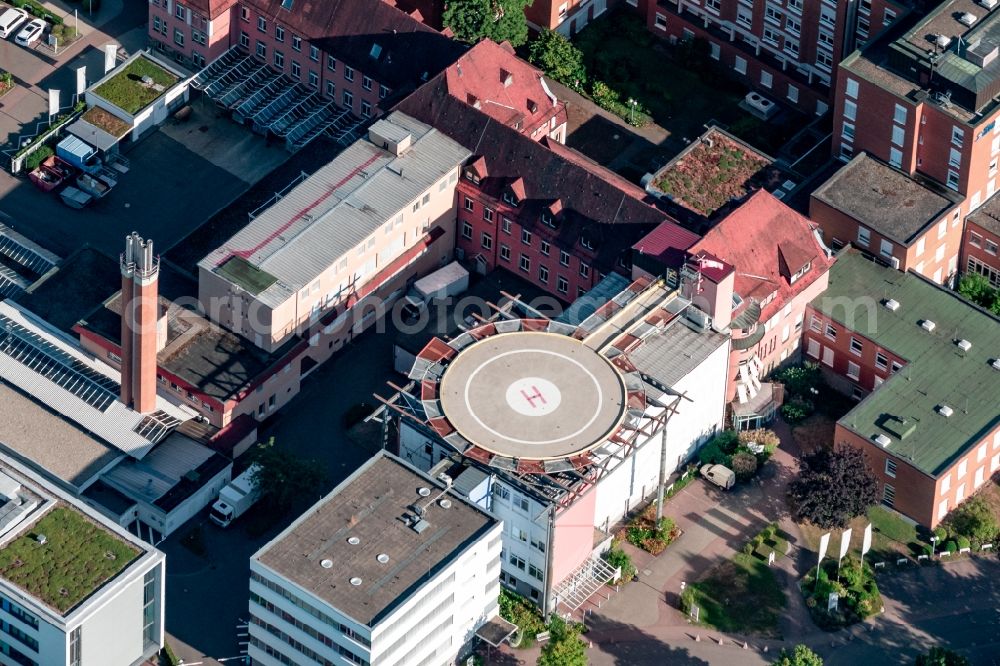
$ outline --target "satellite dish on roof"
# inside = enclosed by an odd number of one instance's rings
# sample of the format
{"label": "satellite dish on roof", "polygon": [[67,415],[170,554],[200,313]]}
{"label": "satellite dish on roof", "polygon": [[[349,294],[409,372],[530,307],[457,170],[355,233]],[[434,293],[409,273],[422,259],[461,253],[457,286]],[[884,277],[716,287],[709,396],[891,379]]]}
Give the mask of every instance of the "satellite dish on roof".
{"label": "satellite dish on roof", "polygon": [[418,494],[422,497],[425,497],[429,496],[431,492],[429,488],[425,487],[421,487],[417,489]]}
{"label": "satellite dish on roof", "polygon": [[323,569],[328,569],[332,568],[333,564],[332,560],[328,559],[323,559],[320,563],[321,567],[325,568]]}

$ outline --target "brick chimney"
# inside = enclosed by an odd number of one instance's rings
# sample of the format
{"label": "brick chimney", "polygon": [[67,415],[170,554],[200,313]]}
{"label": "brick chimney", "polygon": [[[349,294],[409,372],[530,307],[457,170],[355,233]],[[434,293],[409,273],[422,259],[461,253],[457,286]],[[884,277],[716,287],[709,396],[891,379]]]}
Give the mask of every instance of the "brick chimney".
{"label": "brick chimney", "polygon": [[158,282],[159,260],[153,253],[153,242],[145,240],[134,232],[125,238],[125,249],[120,258],[122,278],[121,305],[121,332],[122,350],[121,373],[121,402],[141,413],[150,413],[156,410],[157,329],[158,309]]}

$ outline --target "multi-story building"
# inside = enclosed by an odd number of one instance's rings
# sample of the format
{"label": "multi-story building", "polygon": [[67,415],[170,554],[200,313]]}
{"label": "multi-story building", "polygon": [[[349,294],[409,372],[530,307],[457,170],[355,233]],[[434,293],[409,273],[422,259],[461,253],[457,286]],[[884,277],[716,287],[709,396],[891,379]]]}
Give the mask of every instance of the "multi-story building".
{"label": "multi-story building", "polygon": [[938,283],[952,283],[957,271],[963,236],[961,225],[961,196],[919,175],[911,177],[862,152],[839,170],[813,193],[810,202],[809,216],[822,230],[825,243],[836,251],[849,243],[889,265],[903,271],[912,270]]}
{"label": "multi-story building", "polygon": [[947,0],[900,35],[896,30],[862,51],[854,53],[841,64],[834,111],[834,153],[846,160],[863,150],[908,174],[921,174],[964,196],[963,215],[977,208],[996,191],[997,162],[1000,157],[1000,107],[995,99],[999,79],[990,63],[997,53],[992,47],[1000,30],[999,14],[972,0]]}
{"label": "multi-story building", "polygon": [[293,663],[309,663],[342,665],[451,664],[466,651],[477,630],[498,615],[499,578],[502,524],[452,490],[448,482],[427,475],[384,451],[374,456],[250,559],[249,658],[257,666],[278,666]]}
{"label": "multi-story building", "polygon": [[[752,429],[770,421],[784,398],[779,385],[762,381],[765,376],[787,360],[798,358],[804,315],[808,303],[826,289],[829,269],[833,262],[830,253],[817,237],[814,224],[766,191],[758,190],[719,222],[699,241],[689,249],[689,259],[680,273],[681,293],[707,314],[716,330],[728,331],[732,339],[727,390],[730,424],[737,429]],[[635,245],[637,264],[650,265],[646,259],[658,249],[654,239],[644,239]]]}
{"label": "multi-story building", "polygon": [[326,358],[349,340],[351,326],[366,327],[404,292],[411,281],[450,260],[454,246],[455,194],[460,169],[470,152],[438,131],[402,113],[397,112],[372,124],[366,139],[360,139],[254,219],[230,239],[199,262],[199,300],[210,318],[271,353],[295,337],[306,338]]}
{"label": "multi-story building", "polygon": [[643,277],[632,282],[614,272],[555,319],[543,318],[535,307],[516,302],[490,321],[477,323],[449,340],[433,339],[418,354],[409,375],[411,384],[388,399],[381,413],[401,456],[422,469],[449,474],[454,488],[504,522],[502,582],[550,611],[578,612],[593,593],[617,575],[599,556],[609,545],[615,524],[656,491],[660,477],[671,478],[723,426],[730,337],[711,328],[703,312],[661,281]]}
{"label": "multi-story building", "polygon": [[[463,166],[457,192],[458,223],[456,255],[471,264],[477,272],[486,273],[498,267],[514,272],[565,301],[571,301],[593,287],[608,273],[631,274],[631,245],[669,217],[645,201],[645,194],[640,188],[547,137],[539,142],[493,120],[490,116],[449,94],[442,82],[430,82],[399,104],[399,109],[431,125],[464,145],[472,154]],[[673,224],[673,240],[681,252],[691,246],[699,237]]]}
{"label": "multi-story building", "polygon": [[961,248],[960,270],[966,273],[975,273],[985,276],[992,287],[1000,289],[1000,216],[1000,197],[991,197],[982,207],[966,216],[964,235]]}
{"label": "multi-story building", "polygon": [[189,6],[177,0],[150,0],[149,37],[154,46],[171,54],[184,63],[198,68],[236,46],[253,55],[260,61],[363,118],[376,115],[455,60],[464,47],[383,0],[353,0],[349,2],[303,2],[299,0],[197,0]]}
{"label": "multi-story building", "polygon": [[902,273],[874,262],[854,250],[843,251],[831,271],[828,290],[812,302],[807,312],[808,324],[803,344],[807,356],[819,363],[833,383],[862,401],[836,423],[835,443],[862,449],[880,482],[881,502],[932,528],[1000,468],[1000,424],[996,397],[1000,392],[1000,365],[996,351],[1000,346],[1000,320],[957,295],[912,272]]}
{"label": "multi-story building", "polygon": [[[611,6],[622,3],[618,0],[534,0],[525,9],[525,15],[530,26],[535,30],[550,29],[568,38],[573,36],[585,27],[595,18],[603,14]],[[634,7],[638,4],[637,0],[628,0],[628,4]],[[642,0],[644,5],[647,0]]]}
{"label": "multi-story building", "polygon": [[0,560],[3,564],[0,576],[0,663],[15,666],[136,666],[153,657],[163,646],[165,559],[163,553],[146,544],[75,499],[28,471],[5,454],[0,456]]}
{"label": "multi-story building", "polygon": [[831,104],[836,69],[839,62],[857,48],[874,38],[908,12],[908,3],[892,0],[804,0],[727,2],[720,0],[660,0],[648,2],[647,23],[652,33],[670,40],[702,39],[708,42],[710,57],[733,76],[773,100],[819,115],[824,114]]}

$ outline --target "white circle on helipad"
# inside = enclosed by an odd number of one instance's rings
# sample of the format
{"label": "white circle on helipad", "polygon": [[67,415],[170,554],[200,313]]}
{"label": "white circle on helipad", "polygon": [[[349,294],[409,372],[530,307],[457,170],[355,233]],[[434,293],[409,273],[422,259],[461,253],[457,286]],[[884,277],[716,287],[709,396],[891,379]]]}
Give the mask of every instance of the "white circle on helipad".
{"label": "white circle on helipad", "polygon": [[536,417],[548,415],[558,408],[562,400],[559,388],[552,382],[546,379],[537,377],[526,377],[517,380],[510,384],[505,395],[507,404],[515,411],[524,416]]}

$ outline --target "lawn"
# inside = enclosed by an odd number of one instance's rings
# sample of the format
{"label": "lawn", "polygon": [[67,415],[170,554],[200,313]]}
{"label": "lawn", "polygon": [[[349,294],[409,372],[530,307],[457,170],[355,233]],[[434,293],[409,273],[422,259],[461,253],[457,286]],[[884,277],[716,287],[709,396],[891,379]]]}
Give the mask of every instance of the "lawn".
{"label": "lawn", "polygon": [[239,285],[252,294],[256,295],[264,291],[276,282],[277,278],[251,264],[241,257],[232,256],[216,269],[218,273],[227,279]]}
{"label": "lawn", "polygon": [[128,133],[132,128],[129,124],[110,113],[104,109],[95,106],[87,110],[80,118],[117,138],[121,137]]}
{"label": "lawn", "polygon": [[[138,57],[96,89],[95,93],[130,114],[134,114],[147,106],[164,93],[164,89],[170,87],[178,80],[176,76],[145,57]],[[151,78],[153,85],[146,85],[142,79],[147,76]]]}
{"label": "lawn", "polygon": [[739,553],[731,560],[722,563],[711,569],[705,578],[689,586],[693,591],[693,603],[699,607],[699,622],[725,632],[752,633],[770,636],[778,636],[778,622],[787,603],[785,594],[767,563],[755,556]]}
{"label": "lawn", "polygon": [[[876,506],[869,510],[867,517],[858,517],[852,520],[849,526],[852,530],[851,541],[851,551],[859,554],[863,541],[863,534],[866,526],[870,521],[873,527],[872,549],[868,557],[887,559],[921,553],[922,542],[919,538],[916,525],[898,514],[880,506]],[[808,524],[799,525],[804,541],[803,545],[813,552],[818,552],[820,538],[827,530]],[[828,530],[832,533],[828,553],[834,553],[839,551],[841,530]]]}
{"label": "lawn", "polygon": [[792,435],[802,454],[812,453],[822,448],[832,446],[834,442],[835,427],[836,422],[822,413],[814,413],[798,424],[791,427]]}
{"label": "lawn", "polygon": [[574,44],[584,53],[584,63],[590,82],[602,81],[619,93],[620,100],[635,99],[647,110],[654,121],[670,133],[670,148],[677,153],[689,141],[703,133],[705,124],[711,120],[728,128],[732,133],[771,154],[787,141],[804,122],[803,116],[789,112],[788,122],[764,122],[737,107],[748,90],[745,86],[715,71],[715,63],[708,58],[707,44],[697,43],[691,46],[668,47],[665,42],[650,34],[642,20],[629,11],[612,11],[593,21],[574,39]]}
{"label": "lawn", "polygon": [[[69,610],[122,570],[139,555],[140,551],[110,532],[87,519],[80,512],[64,506],[58,506],[50,511],[27,532],[10,543],[0,551],[0,575],[13,584],[40,598],[45,603],[61,612]],[[44,545],[38,542],[39,534],[47,537]]]}

